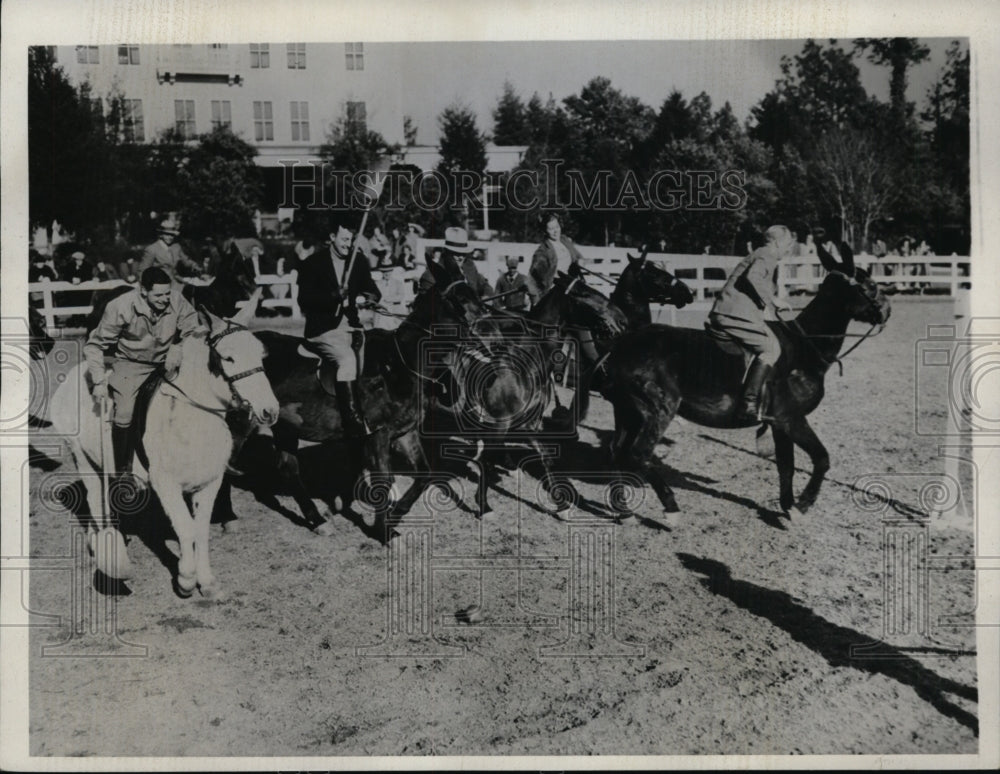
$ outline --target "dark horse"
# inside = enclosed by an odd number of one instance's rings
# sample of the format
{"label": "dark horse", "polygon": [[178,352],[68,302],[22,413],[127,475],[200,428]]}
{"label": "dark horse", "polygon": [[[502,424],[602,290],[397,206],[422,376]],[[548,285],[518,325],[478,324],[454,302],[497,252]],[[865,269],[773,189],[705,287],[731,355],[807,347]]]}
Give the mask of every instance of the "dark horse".
{"label": "dark horse", "polygon": [[[407,512],[429,484],[427,459],[418,434],[432,392],[422,386],[435,378],[428,363],[421,362],[425,343],[443,329],[456,345],[488,311],[457,268],[428,263],[437,284],[415,297],[410,315],[393,331],[377,329],[366,332],[364,369],[360,385],[365,418],[375,430],[364,442],[366,462],[373,475],[369,495],[376,508],[376,531],[381,536],[390,516]],[[318,442],[351,441],[343,435],[339,413],[327,379],[334,377],[323,369],[317,377],[317,360],[298,353],[303,339],[270,331],[256,333],[267,349],[264,367],[281,407],[278,421],[271,429],[278,457],[277,470],[284,482],[289,486],[308,526],[320,535],[331,534],[329,509],[317,508],[301,479],[297,454],[299,441]],[[391,504],[392,474],[389,456],[393,444],[417,473],[413,483],[394,508]],[[227,482],[220,491],[221,507],[231,509]],[[253,428],[246,425],[242,434],[234,432],[237,451]]]}
{"label": "dark horse", "polygon": [[[215,279],[207,285],[201,286],[186,284],[183,288],[182,292],[195,308],[204,308],[220,317],[230,317],[236,313],[238,303],[249,299],[257,287],[252,261],[244,257],[233,242],[223,256],[220,262]],[[99,323],[108,302],[132,289],[133,286],[124,284],[119,287],[96,291],[93,300],[93,309],[87,318],[86,327],[88,332],[94,329]]]}
{"label": "dark horse", "polygon": [[[660,265],[647,259],[647,250],[644,245],[639,257],[627,254],[628,264],[621,274],[610,296],[610,303],[624,314],[626,321],[626,330],[633,331],[652,323],[650,303],[669,304],[681,309],[694,300],[694,294],[686,284]],[[556,417],[561,420],[578,422],[585,418],[589,407],[590,389],[600,384],[601,373],[599,361],[582,365],[579,377],[581,381],[574,404],[564,416],[557,410]],[[615,340],[597,336],[595,346],[601,359],[609,353]]]}
{"label": "dark horse", "polygon": [[[741,350],[725,351],[706,331],[653,325],[619,338],[608,361],[608,375],[603,393],[614,405],[616,427],[610,450],[616,469],[643,473],[655,490],[666,512],[678,511],[672,491],[664,479],[662,468],[653,462],[653,449],[676,414],[701,425],[720,428],[739,428],[753,425],[738,419],[746,363]],[[819,405],[824,393],[823,378],[830,365],[837,361],[850,320],[883,326],[890,314],[889,302],[865,271],[855,268],[849,246],[841,245],[842,263],[818,246],[818,254],[828,273],[815,297],[791,323],[772,326],[781,341],[782,352],[769,383],[771,425],[774,436],[780,486],[780,505],[785,512],[797,516],[793,493],[794,445],[801,447],[811,458],[813,472],[796,506],[802,514],[815,502],[829,464],[829,455],[805,418]],[[614,505],[621,517],[630,515],[623,482],[619,482]]]}
{"label": "dark horse", "polygon": [[[568,325],[590,328],[597,336],[614,337],[623,331],[626,321],[621,311],[609,303],[608,299],[583,281],[560,273],[551,288],[525,317],[490,318],[487,322],[500,328],[504,335],[492,342],[488,354],[473,348],[465,349],[456,369],[455,380],[459,386],[461,396],[454,410],[461,427],[459,434],[502,441],[513,435],[525,438],[539,454],[545,471],[543,484],[557,501],[557,511],[568,507],[568,502],[552,491],[551,460],[542,448],[542,414],[552,396],[551,374],[553,357],[558,355]],[[492,512],[488,500],[488,485],[494,477],[489,455],[482,456],[476,506],[480,516]]]}
{"label": "dark horse", "polygon": [[54,339],[48,334],[44,316],[35,308],[29,306],[29,351],[31,359],[40,360],[44,359],[52,349],[55,343]]}

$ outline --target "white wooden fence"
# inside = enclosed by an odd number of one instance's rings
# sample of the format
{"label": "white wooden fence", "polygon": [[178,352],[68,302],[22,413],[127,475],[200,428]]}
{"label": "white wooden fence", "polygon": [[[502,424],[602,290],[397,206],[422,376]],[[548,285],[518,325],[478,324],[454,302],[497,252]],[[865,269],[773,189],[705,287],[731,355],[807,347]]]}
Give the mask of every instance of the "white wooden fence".
{"label": "white wooden fence", "polygon": [[[878,259],[865,255],[855,256],[856,265],[870,270],[877,282],[904,290],[944,289],[951,297],[957,296],[960,288],[970,282],[968,257],[951,256],[893,257]],[[707,311],[729,273],[741,259],[729,256],[650,253],[648,258],[661,264],[685,282],[694,292],[696,301],[684,311]],[[59,305],[56,294],[107,289],[126,284],[122,279],[103,282],[92,281],[79,284],[65,282],[41,282],[29,284],[29,292],[51,331],[67,317],[90,314],[91,304]],[[418,241],[416,269],[405,271],[399,268],[373,274],[383,296],[382,306],[394,314],[405,314],[415,293],[417,281],[424,270],[423,259],[428,252],[445,244],[441,239],[422,239]],[[588,276],[588,283],[605,294],[610,293],[627,263],[627,254],[636,254],[637,250],[625,248],[578,246],[587,268],[607,277]],[[537,243],[471,242],[472,246],[483,252],[484,260],[475,262],[479,271],[492,285],[506,269],[506,257],[517,256],[523,273],[527,273]],[[826,272],[815,255],[788,257],[779,264],[778,290],[783,297],[795,292],[815,291]],[[261,302],[266,308],[289,308],[293,319],[302,319],[298,304],[297,273],[293,271],[283,275],[270,274],[257,276],[257,285],[274,288],[270,296]],[[394,328],[400,320],[396,317],[370,313],[364,323],[373,327]],[[660,320],[665,313],[673,323],[676,317],[674,308],[653,305],[653,321]]]}

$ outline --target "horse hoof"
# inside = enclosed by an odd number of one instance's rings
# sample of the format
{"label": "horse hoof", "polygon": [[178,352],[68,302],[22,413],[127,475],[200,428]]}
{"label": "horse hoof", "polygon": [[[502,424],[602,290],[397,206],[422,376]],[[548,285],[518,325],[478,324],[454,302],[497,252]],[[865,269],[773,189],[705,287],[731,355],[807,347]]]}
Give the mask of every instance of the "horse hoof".
{"label": "horse hoof", "polygon": [[487,509],[482,511],[477,514],[476,518],[480,520],[491,518],[496,514],[492,509]]}
{"label": "horse hoof", "polygon": [[785,511],[785,513],[792,522],[805,520],[805,511],[796,506],[792,506]]}
{"label": "horse hoof", "polygon": [[174,581],[174,589],[179,597],[186,599],[191,597],[196,587],[196,578],[184,579],[178,576]]}
{"label": "horse hoof", "polygon": [[199,585],[199,591],[202,598],[208,601],[219,602],[225,601],[226,598],[226,594],[224,590],[220,588],[218,584],[214,583],[213,584],[206,586]]}
{"label": "horse hoof", "polygon": [[226,521],[221,524],[222,532],[226,534],[234,534],[240,532],[241,528],[240,528],[238,520],[234,519]]}
{"label": "horse hoof", "polygon": [[671,500],[664,502],[664,513],[671,514],[679,513],[680,509],[676,502],[677,501]]}
{"label": "horse hoof", "polygon": [[95,534],[93,540],[95,561],[98,569],[106,576],[114,580],[126,580],[131,577],[133,572],[123,536],[118,530],[112,527],[106,527]]}
{"label": "horse hoof", "polygon": [[313,527],[312,530],[317,536],[328,537],[334,535],[334,529],[329,521],[325,521]]}

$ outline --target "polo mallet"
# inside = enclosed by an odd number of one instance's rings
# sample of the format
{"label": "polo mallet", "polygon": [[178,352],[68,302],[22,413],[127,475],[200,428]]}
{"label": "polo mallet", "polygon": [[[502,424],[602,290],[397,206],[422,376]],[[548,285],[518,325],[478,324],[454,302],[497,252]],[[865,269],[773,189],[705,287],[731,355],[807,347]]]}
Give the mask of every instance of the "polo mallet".
{"label": "polo mallet", "polygon": [[363,212],[361,223],[352,242],[351,252],[347,263],[343,277],[344,286],[341,300],[336,309],[336,315],[341,314],[341,308],[345,301],[344,295],[350,291],[348,286],[357,254],[360,238],[364,231],[369,214],[377,204],[382,192],[385,182],[385,173],[389,170],[390,162],[385,158],[380,158],[373,166],[372,172],[373,183],[371,187],[373,192],[368,197],[368,203]]}
{"label": "polo mallet", "polygon": [[111,426],[111,398],[107,397],[100,401],[101,428],[102,504],[102,526],[93,537],[92,548],[98,569],[107,577],[117,580],[125,580],[132,576],[132,570],[123,536],[113,521],[114,515],[111,502],[109,480],[116,471],[114,456]]}

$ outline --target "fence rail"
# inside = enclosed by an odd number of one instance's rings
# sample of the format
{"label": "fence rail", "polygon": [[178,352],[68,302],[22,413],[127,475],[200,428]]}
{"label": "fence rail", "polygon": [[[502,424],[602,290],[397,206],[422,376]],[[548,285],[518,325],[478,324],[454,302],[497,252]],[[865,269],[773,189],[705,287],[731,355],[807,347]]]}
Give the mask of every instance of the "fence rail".
{"label": "fence rail", "polygon": [[[970,258],[961,256],[890,257],[879,259],[864,254],[855,256],[855,264],[871,273],[876,282],[903,290],[941,289],[954,298],[970,282]],[[729,256],[652,253],[647,256],[681,278],[695,293],[696,302],[685,309],[692,311],[707,310],[731,271],[741,258]],[[103,282],[92,281],[79,284],[65,282],[42,282],[29,284],[29,292],[43,315],[50,330],[58,327],[58,319],[89,314],[93,307],[88,303],[67,303],[65,294],[108,289],[126,284],[122,279]],[[416,284],[424,269],[423,261],[434,248],[443,248],[444,239],[420,239],[417,248],[417,268],[405,271],[400,268],[374,274],[383,296],[382,306],[395,314],[405,314],[416,291]],[[600,273],[603,277],[588,276],[588,283],[605,294],[610,293],[627,264],[627,256],[638,251],[627,248],[578,246],[587,268]],[[489,242],[469,243],[483,252],[484,260],[475,262],[479,270],[492,285],[506,268],[506,259],[511,256],[518,257],[522,273],[527,274],[537,243]],[[813,292],[826,273],[816,255],[787,257],[779,264],[778,293],[783,298],[794,292]],[[302,319],[298,303],[297,273],[293,271],[282,275],[270,274],[257,276],[257,284],[272,290],[261,304],[267,308],[289,308],[293,319]],[[395,328],[398,318],[371,312],[365,322],[375,327]],[[666,312],[670,322],[676,322],[676,309],[653,305],[653,318],[659,321]]]}

